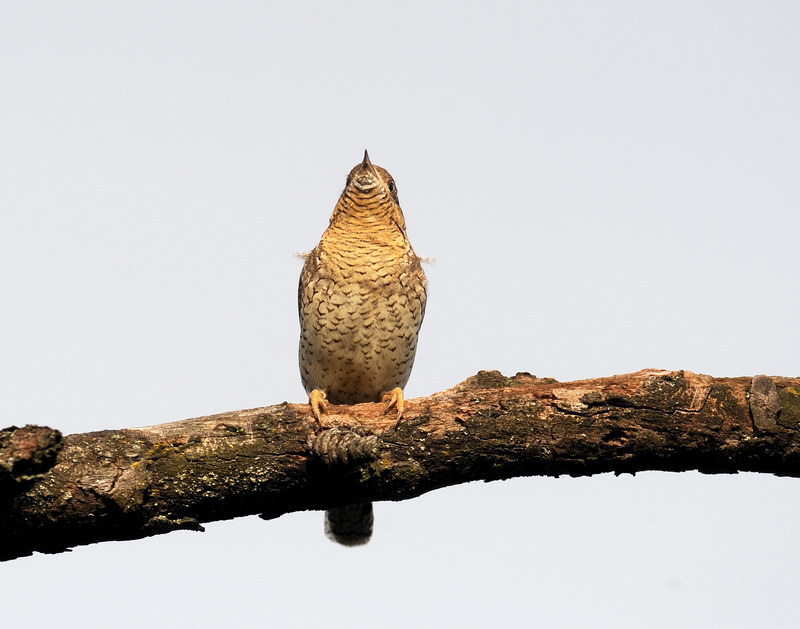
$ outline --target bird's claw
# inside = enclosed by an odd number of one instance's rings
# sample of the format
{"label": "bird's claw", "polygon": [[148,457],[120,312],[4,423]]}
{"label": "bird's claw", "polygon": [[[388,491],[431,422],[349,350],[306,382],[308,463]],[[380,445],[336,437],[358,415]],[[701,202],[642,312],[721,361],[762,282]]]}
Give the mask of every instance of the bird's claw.
{"label": "bird's claw", "polygon": [[321,429],[322,426],[321,414],[327,412],[327,397],[325,391],[318,389],[314,389],[309,394],[309,404],[311,407],[312,414]]}
{"label": "bird's claw", "polygon": [[404,407],[404,396],[402,388],[396,387],[384,395],[384,401],[387,403],[383,413],[386,414],[395,407],[397,409],[396,422],[394,427],[397,428],[403,415]]}

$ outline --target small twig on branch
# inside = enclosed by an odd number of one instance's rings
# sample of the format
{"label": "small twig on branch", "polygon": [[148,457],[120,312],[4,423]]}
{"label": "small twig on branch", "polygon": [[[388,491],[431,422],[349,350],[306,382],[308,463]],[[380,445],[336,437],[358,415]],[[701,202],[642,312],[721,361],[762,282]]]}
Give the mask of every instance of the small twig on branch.
{"label": "small twig on branch", "polygon": [[0,430],[0,559],[13,559],[36,551],[53,553],[99,541],[140,538],[179,529],[203,530],[200,523],[254,514],[270,519],[291,511],[326,508],[362,501],[404,500],[441,487],[471,481],[535,475],[583,475],[658,470],[727,473],[753,471],[800,477],[800,378],[767,377],[719,379],[682,371],[645,370],[632,374],[566,383],[521,374],[509,379],[496,372],[482,372],[447,391],[408,401],[398,429],[379,403],[330,407],[321,433],[304,404],[283,404],[134,429],[112,430],[64,436],[50,428],[30,426]]}

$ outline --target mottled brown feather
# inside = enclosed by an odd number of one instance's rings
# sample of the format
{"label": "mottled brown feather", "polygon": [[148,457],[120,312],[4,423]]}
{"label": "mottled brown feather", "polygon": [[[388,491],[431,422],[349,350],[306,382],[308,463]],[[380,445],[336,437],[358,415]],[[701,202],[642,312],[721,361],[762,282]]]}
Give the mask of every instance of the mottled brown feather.
{"label": "mottled brown feather", "polygon": [[[403,213],[388,184],[392,179],[388,172],[376,165],[366,169],[362,164],[354,168],[319,244],[306,258],[299,284],[298,299],[301,330],[299,358],[302,381],[307,392],[316,389],[324,390],[330,402],[346,404],[379,401],[383,393],[405,385],[409,378],[415,357],[418,335],[425,311],[427,282],[420,263],[406,235]],[[375,179],[375,186],[365,192],[356,187],[357,177]]]}

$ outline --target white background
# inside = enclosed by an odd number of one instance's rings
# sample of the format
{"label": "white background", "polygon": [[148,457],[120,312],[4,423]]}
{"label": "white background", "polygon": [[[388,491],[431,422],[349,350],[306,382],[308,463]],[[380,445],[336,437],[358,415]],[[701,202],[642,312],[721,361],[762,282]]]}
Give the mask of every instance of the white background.
{"label": "white background", "polygon": [[[683,369],[720,376],[799,374],[800,6],[795,2],[317,2],[5,2],[0,12],[0,424],[48,424],[66,433],[151,424],[304,398],[297,367],[296,285],[301,263],[293,254],[313,248],[324,228],[347,174],[365,150],[396,177],[413,244],[420,255],[437,258],[427,269],[431,290],[409,397],[440,391],[485,368],[572,380],[654,368]],[[36,556],[0,565],[2,617],[30,626],[521,627],[794,627],[800,610],[799,483],[769,476],[645,473],[635,477],[533,478],[449,488],[409,502],[376,504],[376,532],[370,545],[353,551],[324,538],[321,513],[296,513],[268,522],[252,517],[140,541],[94,545],[56,556]]]}

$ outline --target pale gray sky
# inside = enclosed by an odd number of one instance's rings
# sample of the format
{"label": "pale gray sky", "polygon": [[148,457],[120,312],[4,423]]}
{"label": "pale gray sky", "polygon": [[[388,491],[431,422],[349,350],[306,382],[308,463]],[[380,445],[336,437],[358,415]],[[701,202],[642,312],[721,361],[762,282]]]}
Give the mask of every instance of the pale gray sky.
{"label": "pale gray sky", "polygon": [[[67,433],[150,424],[304,398],[297,370],[296,253],[311,249],[322,233],[348,172],[368,147],[372,159],[395,175],[414,248],[438,261],[428,268],[430,299],[408,396],[429,394],[490,368],[569,380],[654,368],[686,369],[718,376],[800,374],[798,239],[800,217],[800,5],[796,2],[317,2],[5,2],[0,7],[0,424],[47,423]],[[253,517],[135,542],[102,544],[0,565],[3,617],[69,627],[218,626],[222,623],[284,627],[525,626],[556,627],[794,627],[800,611],[800,481],[753,475],[648,474],[632,477],[534,478],[450,488],[404,503],[378,503],[374,540],[362,549],[343,549],[323,537],[321,513],[296,513],[268,522]]]}

